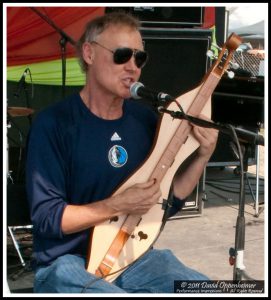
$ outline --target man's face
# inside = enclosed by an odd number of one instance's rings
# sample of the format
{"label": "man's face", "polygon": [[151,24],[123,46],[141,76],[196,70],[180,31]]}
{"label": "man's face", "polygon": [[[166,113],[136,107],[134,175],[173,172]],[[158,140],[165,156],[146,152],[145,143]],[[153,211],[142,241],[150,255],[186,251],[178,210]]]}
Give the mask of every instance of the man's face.
{"label": "man's face", "polygon": [[[113,60],[113,53],[94,43],[92,45],[93,55],[93,62],[91,66],[91,77],[98,88],[108,95],[111,95],[115,98],[126,98],[130,97],[130,87],[132,83],[138,81],[142,70],[136,66],[134,56],[127,62],[123,64],[116,64]],[[96,38],[96,42],[105,47],[113,51],[120,47],[126,47],[134,49],[143,50],[142,40],[139,32],[126,26],[127,27],[115,25],[108,28]]]}

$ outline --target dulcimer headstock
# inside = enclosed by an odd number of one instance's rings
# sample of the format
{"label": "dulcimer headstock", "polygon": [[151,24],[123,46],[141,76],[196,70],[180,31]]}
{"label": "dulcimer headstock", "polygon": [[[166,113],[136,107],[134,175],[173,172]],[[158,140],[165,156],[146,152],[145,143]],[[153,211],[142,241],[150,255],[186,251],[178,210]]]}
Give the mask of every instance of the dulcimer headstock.
{"label": "dulcimer headstock", "polygon": [[212,66],[209,71],[206,75],[207,76],[211,73],[212,73],[221,78],[225,72],[227,72],[228,67],[231,63],[232,56],[236,50],[242,42],[242,38],[237,35],[238,34],[232,33],[227,39],[223,46],[218,50],[220,51],[218,57],[217,56],[214,63]]}

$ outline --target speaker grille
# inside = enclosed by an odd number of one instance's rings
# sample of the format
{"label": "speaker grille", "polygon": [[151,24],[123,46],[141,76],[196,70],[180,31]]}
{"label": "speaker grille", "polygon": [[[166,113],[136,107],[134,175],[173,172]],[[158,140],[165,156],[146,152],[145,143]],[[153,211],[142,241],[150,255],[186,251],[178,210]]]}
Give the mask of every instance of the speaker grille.
{"label": "speaker grille", "polygon": [[146,65],[142,71],[141,80],[144,85],[154,90],[161,91],[176,97],[190,90],[195,87],[200,83],[210,64],[209,59],[207,59],[206,53],[210,46],[211,42],[211,30],[167,29],[150,29],[142,28],[141,32],[145,43],[145,49],[149,54],[149,59]]}

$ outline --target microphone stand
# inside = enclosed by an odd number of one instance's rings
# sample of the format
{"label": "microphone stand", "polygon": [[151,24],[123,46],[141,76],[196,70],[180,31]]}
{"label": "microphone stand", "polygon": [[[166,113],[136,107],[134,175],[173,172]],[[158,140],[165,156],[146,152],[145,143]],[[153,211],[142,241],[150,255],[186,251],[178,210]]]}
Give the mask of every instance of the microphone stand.
{"label": "microphone stand", "polygon": [[244,178],[243,161],[243,157],[240,145],[239,140],[243,141],[257,145],[264,145],[264,138],[252,132],[235,127],[229,124],[222,124],[208,121],[187,115],[182,111],[171,111],[166,109],[162,106],[158,106],[158,111],[161,113],[165,113],[169,114],[174,118],[187,120],[199,126],[210,128],[214,128],[219,130],[234,137],[236,142],[239,154],[240,164],[240,190],[239,207],[239,211],[238,216],[236,221],[235,242],[235,249],[230,248],[230,257],[231,265],[235,264],[234,265],[233,278],[234,281],[242,280],[243,278],[253,280],[252,278],[247,275],[245,271],[244,272],[245,267],[243,263],[244,250],[245,238],[245,218],[244,213],[245,199]]}
{"label": "microphone stand", "polygon": [[[24,84],[24,88],[26,103],[26,107],[29,108],[30,108],[29,94],[27,89],[25,85],[26,84],[24,80],[23,86]],[[32,116],[30,113],[27,117],[29,122],[29,126],[33,125],[32,124]],[[31,80],[32,82],[32,77]]]}
{"label": "microphone stand", "polygon": [[69,42],[74,46],[76,46],[76,42],[61,29],[58,27],[56,25],[53,21],[46,16],[39,12],[36,8],[32,7],[29,8],[34,11],[37,14],[51,26],[61,35],[61,38],[59,42],[61,49],[62,70],[62,93],[63,99],[65,96],[66,74],[66,46],[67,42]]}

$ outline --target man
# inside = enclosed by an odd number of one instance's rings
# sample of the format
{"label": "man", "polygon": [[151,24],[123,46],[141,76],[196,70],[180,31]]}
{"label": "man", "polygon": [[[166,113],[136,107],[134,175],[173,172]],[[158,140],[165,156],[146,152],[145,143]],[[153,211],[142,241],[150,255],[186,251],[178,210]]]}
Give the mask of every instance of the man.
{"label": "man", "polygon": [[[113,192],[146,158],[151,148],[155,134],[156,124],[156,115],[149,108],[130,100],[130,86],[140,78],[141,70],[147,59],[147,55],[144,51],[138,21],[131,16],[121,13],[112,13],[96,19],[88,24],[78,46],[82,68],[86,73],[86,84],[80,92],[44,110],[36,119],[32,127],[29,137],[27,161],[27,189],[34,231],[34,254],[36,265],[34,291],[40,293],[138,293],[142,292],[153,293],[172,293],[174,280],[187,280],[208,279],[203,275],[188,268],[178,261],[169,250],[160,251],[152,249],[125,271],[112,283],[99,279],[85,270],[86,256],[88,245],[90,228],[113,217],[130,214],[143,215],[157,202],[161,195],[159,181],[151,180],[133,185],[117,195],[112,196]],[[185,172],[175,180],[174,195],[179,203],[191,193],[198,181],[215,147],[218,133],[214,130],[194,127],[193,131],[200,144],[197,154]]]}

